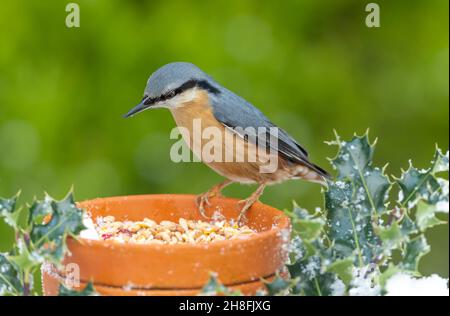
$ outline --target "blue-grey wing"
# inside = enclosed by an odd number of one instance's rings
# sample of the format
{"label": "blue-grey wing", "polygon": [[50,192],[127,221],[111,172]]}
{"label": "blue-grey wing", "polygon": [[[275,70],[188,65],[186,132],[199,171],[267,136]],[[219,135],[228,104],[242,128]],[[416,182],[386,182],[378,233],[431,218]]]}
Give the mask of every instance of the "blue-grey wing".
{"label": "blue-grey wing", "polygon": [[[267,133],[264,138],[267,144],[270,148],[274,147],[267,132],[270,132],[270,128],[277,127],[277,137],[275,141],[277,145],[276,149],[282,157],[292,162],[301,164],[311,168],[323,176],[328,178],[328,173],[324,170],[309,161],[307,151],[290,136],[287,132],[273,124],[263,113],[247,101],[228,90],[223,89],[220,94],[211,98],[211,104],[213,109],[213,113],[217,120],[226,126],[235,130],[238,127],[244,129],[250,127],[257,131],[259,127],[264,127]],[[261,135],[256,134],[255,137],[248,138],[257,140]]]}

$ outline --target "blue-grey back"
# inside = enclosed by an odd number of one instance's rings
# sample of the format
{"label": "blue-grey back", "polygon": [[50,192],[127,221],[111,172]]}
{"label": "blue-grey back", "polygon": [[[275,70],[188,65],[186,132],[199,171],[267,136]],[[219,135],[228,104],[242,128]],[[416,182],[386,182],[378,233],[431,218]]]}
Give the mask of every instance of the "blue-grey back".
{"label": "blue-grey back", "polygon": [[277,127],[279,140],[292,148],[291,150],[295,152],[300,157],[307,158],[307,153],[288,133],[271,122],[260,110],[244,99],[227,89],[222,87],[221,89],[221,93],[211,97],[214,115],[217,119],[226,125],[232,127],[240,127],[244,128],[251,127],[257,130],[259,126],[268,129],[273,127]]}

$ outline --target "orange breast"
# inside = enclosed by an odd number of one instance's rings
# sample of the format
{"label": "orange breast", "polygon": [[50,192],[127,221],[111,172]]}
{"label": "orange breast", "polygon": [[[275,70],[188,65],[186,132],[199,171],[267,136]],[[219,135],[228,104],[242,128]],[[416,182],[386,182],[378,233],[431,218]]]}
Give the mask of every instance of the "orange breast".
{"label": "orange breast", "polygon": [[[259,152],[256,145],[248,142],[232,131],[227,128],[214,117],[211,106],[210,106],[207,93],[203,91],[198,91],[194,100],[179,107],[171,110],[173,116],[178,127],[183,127],[189,132],[183,135],[186,142],[197,157],[218,173],[225,177],[234,181],[243,183],[280,182],[295,176],[291,165],[283,159],[276,152],[276,157],[269,154]],[[278,161],[274,171],[270,173],[261,173],[261,167],[268,164],[269,161]]]}

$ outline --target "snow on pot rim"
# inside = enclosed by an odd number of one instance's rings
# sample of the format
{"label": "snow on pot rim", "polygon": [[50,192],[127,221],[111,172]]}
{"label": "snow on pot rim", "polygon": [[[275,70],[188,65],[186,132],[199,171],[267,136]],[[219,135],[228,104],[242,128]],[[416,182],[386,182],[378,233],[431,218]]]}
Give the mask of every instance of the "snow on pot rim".
{"label": "snow on pot rim", "polygon": [[[211,272],[216,272],[220,281],[227,286],[254,281],[271,276],[283,267],[287,257],[287,246],[290,234],[290,222],[283,212],[262,203],[256,203],[247,213],[247,225],[257,231],[245,238],[215,241],[210,243],[148,244],[128,243],[105,240],[94,240],[83,238],[68,240],[68,246],[71,253],[63,262],[79,264],[80,270],[80,280],[85,281],[91,280],[100,285],[122,287],[126,284],[132,284],[138,288],[181,289],[201,288],[208,280]],[[90,212],[92,217],[112,215],[121,220],[141,220],[146,217],[158,222],[165,220],[176,220],[181,217],[187,219],[203,219],[196,208],[195,195],[141,195],[95,199],[79,203],[80,207]],[[227,219],[236,218],[239,212],[236,199],[222,198],[213,198],[211,202],[209,216],[219,208],[221,214]]]}

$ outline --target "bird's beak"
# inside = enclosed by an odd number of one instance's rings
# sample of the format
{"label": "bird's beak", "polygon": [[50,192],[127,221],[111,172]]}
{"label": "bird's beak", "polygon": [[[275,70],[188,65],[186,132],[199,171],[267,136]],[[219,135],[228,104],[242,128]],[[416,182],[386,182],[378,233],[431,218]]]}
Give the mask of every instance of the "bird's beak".
{"label": "bird's beak", "polygon": [[148,96],[147,98],[144,98],[138,105],[133,108],[127,113],[124,116],[124,118],[128,118],[137,114],[151,107],[152,105],[151,103],[147,104],[146,103],[147,99],[148,101]]}

